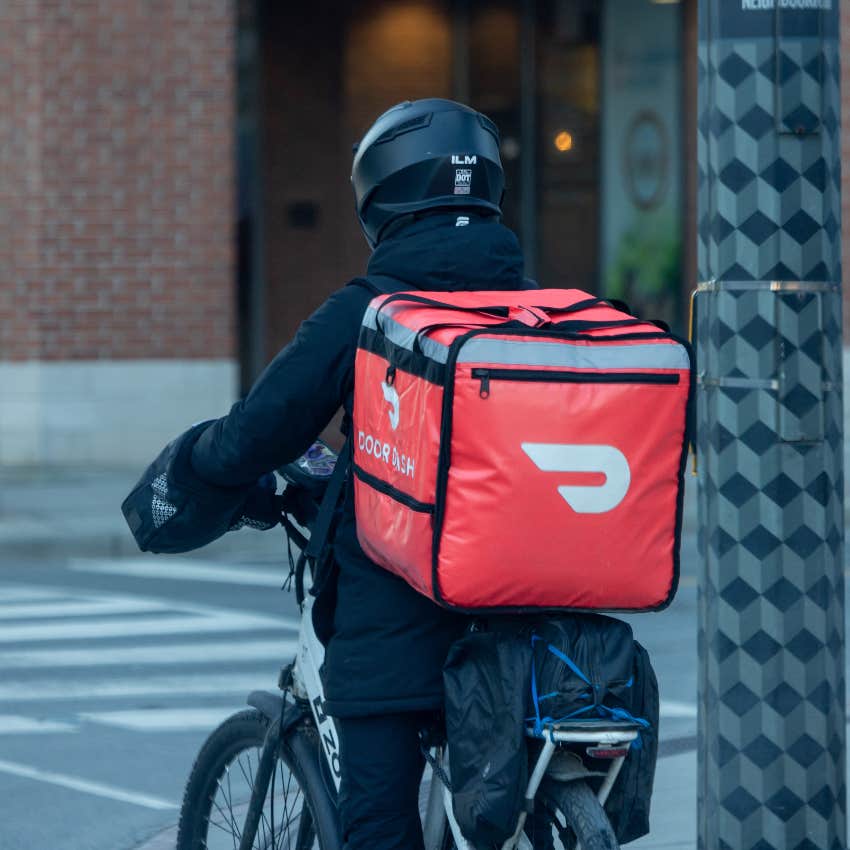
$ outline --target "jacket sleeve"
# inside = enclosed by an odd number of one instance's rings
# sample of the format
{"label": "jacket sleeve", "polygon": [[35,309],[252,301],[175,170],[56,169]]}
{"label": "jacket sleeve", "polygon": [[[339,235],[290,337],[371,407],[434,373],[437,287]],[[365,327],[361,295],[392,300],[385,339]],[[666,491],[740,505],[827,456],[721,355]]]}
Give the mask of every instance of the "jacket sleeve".
{"label": "jacket sleeve", "polygon": [[196,442],[191,459],[193,471],[206,482],[226,487],[236,487],[255,482],[260,476],[300,456],[328,424],[352,388],[356,345],[363,314],[371,297],[366,289],[359,286],[348,286],[335,293],[301,325],[293,341],[279,352],[255,383],[248,395],[232,407],[228,415],[213,422]]}

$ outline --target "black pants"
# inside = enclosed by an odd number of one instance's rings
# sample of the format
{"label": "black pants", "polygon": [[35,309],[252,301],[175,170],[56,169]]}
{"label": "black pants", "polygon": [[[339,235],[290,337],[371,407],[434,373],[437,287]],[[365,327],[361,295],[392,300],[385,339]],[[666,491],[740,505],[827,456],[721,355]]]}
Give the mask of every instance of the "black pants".
{"label": "black pants", "polygon": [[342,770],[339,806],[345,850],[424,850],[418,803],[419,788],[424,767],[418,732],[436,719],[434,713],[411,712],[388,715],[337,720],[341,740]]}

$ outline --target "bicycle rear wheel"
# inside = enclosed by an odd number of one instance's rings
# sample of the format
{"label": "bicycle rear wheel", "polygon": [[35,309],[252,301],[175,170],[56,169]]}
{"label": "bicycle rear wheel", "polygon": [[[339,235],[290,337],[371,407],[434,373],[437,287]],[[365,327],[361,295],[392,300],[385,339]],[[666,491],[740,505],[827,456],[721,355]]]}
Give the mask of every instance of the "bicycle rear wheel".
{"label": "bicycle rear wheel", "polygon": [[619,844],[606,814],[596,795],[584,780],[573,780],[568,782],[546,782],[541,791],[542,804],[558,834],[563,847],[569,850],[575,847],[577,840],[582,850],[619,850]]}
{"label": "bicycle rear wheel", "polygon": [[[198,755],[186,786],[180,817],[176,850],[232,850],[239,845],[269,722],[259,711],[248,709],[230,717],[211,733]],[[305,724],[290,731],[282,741],[264,802],[252,848],[256,850],[340,850],[341,844],[336,812],[321,773],[318,739],[314,729]]]}

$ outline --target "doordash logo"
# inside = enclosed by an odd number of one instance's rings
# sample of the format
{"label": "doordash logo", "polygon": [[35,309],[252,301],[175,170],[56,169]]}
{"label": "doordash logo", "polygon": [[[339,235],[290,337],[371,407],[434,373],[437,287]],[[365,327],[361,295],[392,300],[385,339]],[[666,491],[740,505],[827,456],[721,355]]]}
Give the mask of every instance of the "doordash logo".
{"label": "doordash logo", "polygon": [[381,382],[382,390],[385,401],[389,403],[390,409],[388,412],[389,419],[392,430],[396,430],[399,424],[400,414],[400,401],[398,393],[394,386],[390,385],[385,382]]}
{"label": "doordash logo", "polygon": [[560,485],[557,490],[571,508],[578,513],[599,514],[613,510],[623,501],[629,489],[631,477],[628,461],[622,452],[613,446],[600,445],[531,443],[521,443],[522,449],[541,471],[548,472],[571,473],[602,473],[606,481],[600,485]]}

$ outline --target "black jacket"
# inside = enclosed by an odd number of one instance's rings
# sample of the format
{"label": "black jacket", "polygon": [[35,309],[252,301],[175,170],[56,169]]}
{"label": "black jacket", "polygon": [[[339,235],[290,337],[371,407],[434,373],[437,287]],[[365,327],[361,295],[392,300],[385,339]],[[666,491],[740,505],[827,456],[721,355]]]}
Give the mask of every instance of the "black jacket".
{"label": "black jacket", "polygon": [[[450,644],[464,630],[466,618],[443,609],[410,588],[403,580],[375,565],[363,553],[356,539],[353,497],[349,487],[334,541],[336,576],[318,605],[326,614],[326,622],[317,624],[328,644],[323,672],[328,713],[339,717],[436,708],[442,705],[441,669]],[[294,340],[275,357],[245,399],[235,404],[229,414],[213,423],[196,442],[191,459],[195,472],[209,483],[229,487],[254,482],[259,476],[303,454],[342,405],[350,417],[352,407],[354,360],[361,319],[373,294],[365,286],[349,285],[336,292],[300,327]],[[470,215],[468,225],[458,227],[455,214],[435,214],[416,221],[380,243],[367,265],[370,279],[400,282],[404,288],[436,291],[528,288],[523,278],[523,259],[515,234],[497,222]]]}

